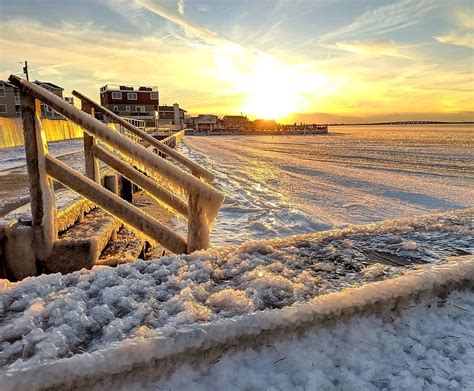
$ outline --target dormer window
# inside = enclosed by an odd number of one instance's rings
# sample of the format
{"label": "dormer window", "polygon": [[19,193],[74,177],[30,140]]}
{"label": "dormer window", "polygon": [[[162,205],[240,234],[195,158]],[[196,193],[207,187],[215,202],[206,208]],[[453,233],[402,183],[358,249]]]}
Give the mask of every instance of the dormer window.
{"label": "dormer window", "polygon": [[112,99],[119,100],[123,99],[122,98],[122,93],[120,92],[112,92]]}
{"label": "dormer window", "polygon": [[138,99],[137,94],[138,93],[129,93],[127,94],[128,100],[136,100]]}

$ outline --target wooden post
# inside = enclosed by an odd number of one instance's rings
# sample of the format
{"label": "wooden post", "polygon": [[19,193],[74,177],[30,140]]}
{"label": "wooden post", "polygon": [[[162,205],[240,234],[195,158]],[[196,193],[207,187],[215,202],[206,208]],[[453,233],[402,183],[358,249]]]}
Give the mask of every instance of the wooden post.
{"label": "wooden post", "polygon": [[104,187],[113,193],[117,195],[118,195],[118,182],[117,175],[115,174],[108,174],[104,176]]}
{"label": "wooden post", "polygon": [[187,249],[187,253],[189,254],[197,250],[207,249],[210,244],[210,237],[209,224],[205,212],[201,204],[199,206],[199,198],[197,194],[191,193],[188,198],[188,226]]}
{"label": "wooden post", "polygon": [[[96,143],[95,138],[84,131],[84,153],[85,171],[85,175],[89,178],[98,183],[100,183],[100,173],[98,163],[94,156],[93,148]],[[84,101],[82,101],[82,110],[87,113],[94,117],[95,111],[91,106],[91,105]]]}
{"label": "wooden post", "polygon": [[40,114],[41,112],[41,102],[30,95],[25,94],[20,90],[22,116],[27,168],[29,179],[30,201],[31,205],[32,223],[36,255],[39,260],[43,260],[47,258],[52,251],[54,243],[57,238],[55,197],[53,185],[53,181],[48,177],[46,169],[45,157],[48,153],[46,137],[41,126]]}

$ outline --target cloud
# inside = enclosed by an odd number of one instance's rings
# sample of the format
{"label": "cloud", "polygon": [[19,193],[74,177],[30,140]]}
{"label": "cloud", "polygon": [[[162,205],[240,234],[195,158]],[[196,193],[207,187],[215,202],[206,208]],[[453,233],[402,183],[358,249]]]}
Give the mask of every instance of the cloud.
{"label": "cloud", "polygon": [[367,56],[386,56],[409,59],[412,59],[412,57],[401,51],[399,45],[398,47],[394,41],[341,41],[329,46],[337,49],[346,51]]}
{"label": "cloud", "polygon": [[328,42],[343,36],[366,35],[379,35],[398,30],[416,24],[429,12],[436,6],[434,0],[402,0],[395,3],[378,7],[367,11],[357,18],[349,25],[324,35],[318,40],[321,42]]}
{"label": "cloud", "polygon": [[184,15],[184,13],[185,5],[184,0],[178,0],[177,4],[177,8],[180,15]]}
{"label": "cloud", "polygon": [[448,44],[470,48],[474,48],[474,14],[471,7],[471,9],[462,10],[458,10],[455,14],[456,25],[457,29],[446,34],[434,37],[437,41],[441,43]]}
{"label": "cloud", "polygon": [[[198,37],[205,42],[212,45],[228,45],[235,44],[218,36],[218,34],[212,31],[198,25],[196,25],[183,18],[181,14],[152,0],[136,0],[137,3],[143,7],[169,21],[183,28],[188,38]],[[178,4],[178,12],[179,10],[179,2]]]}

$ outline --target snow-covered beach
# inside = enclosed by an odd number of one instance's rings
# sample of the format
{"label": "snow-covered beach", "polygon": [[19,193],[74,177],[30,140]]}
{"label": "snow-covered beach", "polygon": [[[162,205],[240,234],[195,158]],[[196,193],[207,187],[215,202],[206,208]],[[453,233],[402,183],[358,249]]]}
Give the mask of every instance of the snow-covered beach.
{"label": "snow-covered beach", "polygon": [[[448,257],[473,253],[473,210],[423,218],[412,217],[360,229],[357,224],[472,206],[474,177],[472,129],[412,131],[404,129],[381,134],[342,127],[330,136],[256,137],[191,137],[179,148],[195,160],[210,167],[217,175],[216,186],[228,195],[213,231],[213,245],[236,245],[203,253],[119,266],[115,268],[100,267],[63,276],[59,274],[30,278],[16,284],[4,283],[0,288],[1,377],[7,385],[31,384],[30,374],[45,372],[36,379],[44,385],[62,378],[66,383],[81,373],[97,376],[130,370],[136,360],[156,359],[157,351],[144,349],[154,339],[171,342],[182,332],[192,331],[201,337],[182,337],[183,346],[197,346],[205,335],[215,338],[204,330],[229,321],[229,334],[284,321],[284,310],[305,318],[305,310],[298,312],[298,306],[353,288],[369,286],[375,282],[391,282],[424,264],[442,267],[429,275],[431,283],[418,276],[417,282],[426,289],[440,279]],[[473,291],[453,291],[444,298],[428,296],[391,312],[359,316],[276,341],[270,345],[233,351],[195,365],[185,364],[165,376],[127,379],[113,383],[116,389],[346,389],[402,389],[409,385],[414,389],[468,389],[473,385],[468,365],[473,358]],[[407,267],[373,264],[373,252],[390,254],[412,262]],[[245,241],[259,239],[265,240],[329,229],[341,228],[346,230],[273,242]],[[262,323],[252,325],[253,318],[256,314]]]}
{"label": "snow-covered beach", "polygon": [[418,125],[414,126],[351,126],[329,127],[329,136],[239,136],[187,137],[180,149],[198,162],[210,167],[216,174],[216,186],[226,194],[226,200],[221,210],[212,235],[214,245],[228,245],[254,239],[279,237],[383,220],[391,218],[424,214],[439,210],[461,209],[471,206],[474,200],[474,125]]}

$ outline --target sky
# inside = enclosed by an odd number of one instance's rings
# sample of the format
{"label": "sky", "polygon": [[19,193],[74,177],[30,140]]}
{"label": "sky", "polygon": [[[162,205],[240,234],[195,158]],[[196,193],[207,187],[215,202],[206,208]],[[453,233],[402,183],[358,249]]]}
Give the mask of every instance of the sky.
{"label": "sky", "polygon": [[31,79],[53,82],[65,88],[66,95],[75,89],[98,100],[100,86],[111,83],[159,86],[161,104],[178,103],[191,114],[243,114],[253,118],[275,118],[283,122],[339,122],[401,120],[410,119],[474,121],[474,0],[124,0],[0,0],[0,78],[5,79],[11,74],[21,74],[22,60],[28,60]]}

